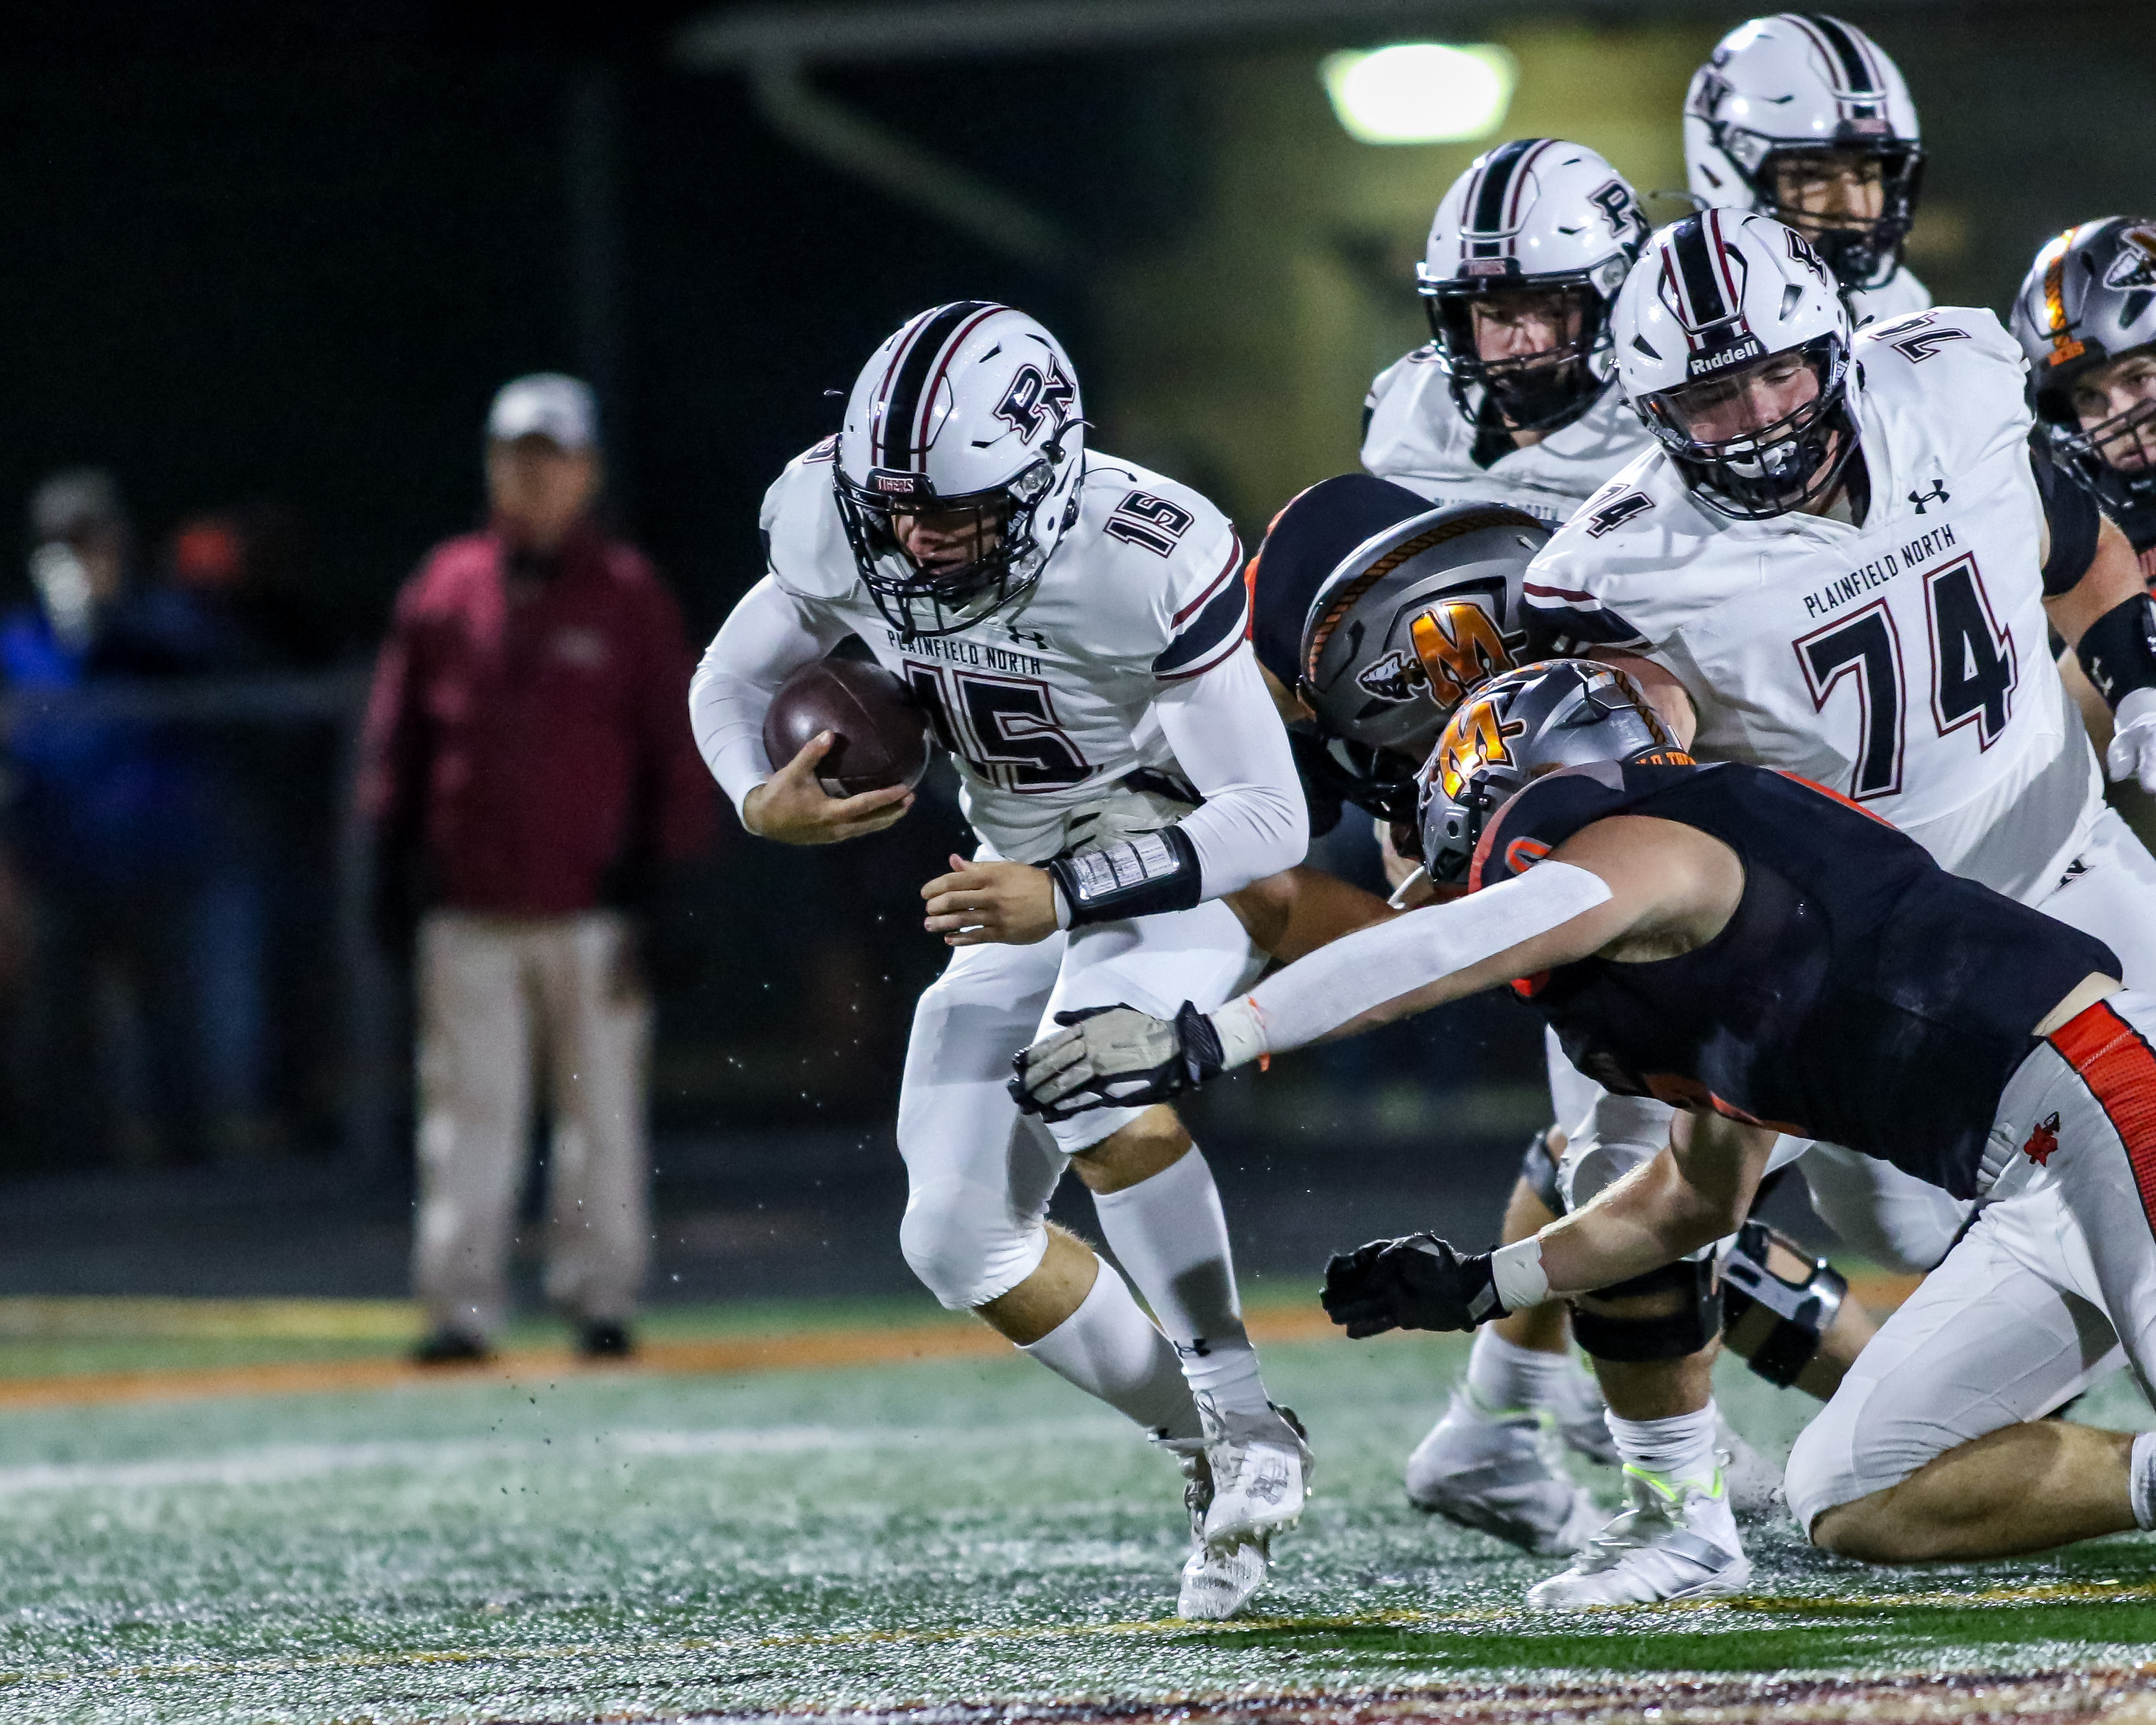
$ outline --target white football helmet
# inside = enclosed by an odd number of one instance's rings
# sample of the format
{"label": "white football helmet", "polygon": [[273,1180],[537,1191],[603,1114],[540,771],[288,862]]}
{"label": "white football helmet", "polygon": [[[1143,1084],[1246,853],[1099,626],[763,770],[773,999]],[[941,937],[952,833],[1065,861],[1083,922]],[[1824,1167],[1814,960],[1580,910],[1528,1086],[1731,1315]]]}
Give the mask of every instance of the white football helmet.
{"label": "white football helmet", "polygon": [[[1613,320],[1620,388],[1702,503],[1732,519],[1758,520],[1781,515],[1826,495],[1857,446],[1851,407],[1850,317],[1830,272],[1804,236],[1763,215],[1707,209],[1656,234],[1620,293]],[[1794,375],[1809,372],[1811,388]]]}
{"label": "white football helmet", "polygon": [[908,639],[952,633],[980,620],[1028,593],[1078,513],[1078,485],[1084,468],[1082,408],[1074,369],[1059,342],[1034,318],[994,302],[960,300],[915,316],[880,347],[860,374],[848,400],[834,470],[837,502],[860,577],[882,614]]}
{"label": "white football helmet", "polygon": [[[1823,13],[1789,13],[1753,18],[1726,35],[1693,78],[1685,105],[1683,131],[1690,190],[1702,207],[1752,210],[1773,216],[1805,234],[1846,291],[1879,287],[1897,272],[1917,200],[1923,160],[1917,115],[1902,74],[1892,59],[1861,30]],[[1876,162],[1882,191],[1881,213],[1875,218],[1810,216],[1779,204],[1774,157],[1799,151],[1855,154]]]}
{"label": "white football helmet", "polygon": [[[1452,185],[1438,208],[1417,278],[1438,355],[1462,416],[1478,424],[1485,405],[1496,408],[1507,429],[1548,430],[1568,424],[1589,410],[1609,381],[1609,306],[1650,230],[1633,189],[1600,154],[1560,139],[1514,140],[1479,158]],[[1475,303],[1525,290],[1564,295],[1572,335],[1555,347],[1485,360],[1476,338]]]}

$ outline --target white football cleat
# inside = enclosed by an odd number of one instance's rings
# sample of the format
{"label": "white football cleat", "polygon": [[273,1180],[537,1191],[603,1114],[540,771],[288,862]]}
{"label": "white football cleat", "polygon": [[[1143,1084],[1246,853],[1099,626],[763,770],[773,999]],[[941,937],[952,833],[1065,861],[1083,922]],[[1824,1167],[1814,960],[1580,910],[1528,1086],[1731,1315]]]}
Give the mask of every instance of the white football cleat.
{"label": "white football cleat", "polygon": [[1743,1551],[1719,1468],[1712,1481],[1671,1479],[1627,1466],[1623,1471],[1632,1507],[1613,1519],[1591,1542],[1571,1568],[1530,1589],[1526,1603],[1533,1609],[1571,1609],[1718,1597],[1740,1593],[1749,1583],[1753,1568]]}
{"label": "white football cleat", "polygon": [[1715,1446],[1732,1512],[1741,1521],[1763,1520],[1775,1515],[1786,1506],[1783,1474],[1738,1435],[1717,1412]]}
{"label": "white football cleat", "polygon": [[1603,1521],[1588,1494],[1565,1471],[1558,1457],[1553,1428],[1532,1409],[1489,1414],[1464,1385],[1455,1389],[1447,1413],[1408,1459],[1405,1478],[1409,1498],[1416,1507],[1488,1533],[1540,1556],[1565,1555],[1583,1549]]}
{"label": "white football cleat", "polygon": [[1197,1397],[1214,1491],[1201,1535],[1206,1544],[1226,1547],[1244,1540],[1265,1538],[1295,1526],[1302,1512],[1315,1463],[1303,1428],[1291,1412],[1269,1403],[1265,1414],[1219,1410],[1206,1395]]}
{"label": "white football cleat", "polygon": [[1222,1620],[1234,1616],[1259,1589],[1269,1573],[1269,1536],[1259,1536],[1219,1544],[1200,1542],[1191,1553],[1181,1571],[1177,1614],[1181,1618],[1199,1620]]}
{"label": "white football cleat", "polygon": [[1559,1435],[1568,1449],[1589,1460],[1614,1467],[1621,1461],[1605,1420],[1606,1404],[1597,1379],[1576,1356],[1568,1353],[1564,1379],[1550,1407]]}

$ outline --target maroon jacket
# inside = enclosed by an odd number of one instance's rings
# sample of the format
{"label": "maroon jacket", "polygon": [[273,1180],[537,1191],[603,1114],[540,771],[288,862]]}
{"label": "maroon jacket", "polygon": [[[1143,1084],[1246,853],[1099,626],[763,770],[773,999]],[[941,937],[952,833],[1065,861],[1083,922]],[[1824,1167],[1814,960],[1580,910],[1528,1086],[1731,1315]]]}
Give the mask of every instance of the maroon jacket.
{"label": "maroon jacket", "polygon": [[511,603],[504,576],[506,546],[491,530],[438,546],[402,591],[370,695],[360,782],[361,804],[390,855],[423,855],[429,901],[453,908],[525,917],[573,914],[615,900],[624,880],[696,852],[708,838],[714,809],[711,780],[695,745],[685,708],[690,659],[677,607],[639,553],[583,529],[563,547],[558,572],[527,598]]}

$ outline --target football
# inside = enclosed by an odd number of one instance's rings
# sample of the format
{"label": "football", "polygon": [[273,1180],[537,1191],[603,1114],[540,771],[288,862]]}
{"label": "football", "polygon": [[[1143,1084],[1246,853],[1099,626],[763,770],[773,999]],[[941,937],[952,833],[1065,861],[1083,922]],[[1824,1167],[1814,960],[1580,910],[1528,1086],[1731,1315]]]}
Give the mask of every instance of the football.
{"label": "football", "polygon": [[814,737],[828,728],[836,736],[833,747],[819,764],[819,782],[828,796],[844,797],[896,785],[912,786],[923,776],[929,761],[929,722],[922,705],[897,676],[870,661],[828,657],[796,669],[781,685],[765,717],[763,739],[767,757],[775,769],[788,762]]}

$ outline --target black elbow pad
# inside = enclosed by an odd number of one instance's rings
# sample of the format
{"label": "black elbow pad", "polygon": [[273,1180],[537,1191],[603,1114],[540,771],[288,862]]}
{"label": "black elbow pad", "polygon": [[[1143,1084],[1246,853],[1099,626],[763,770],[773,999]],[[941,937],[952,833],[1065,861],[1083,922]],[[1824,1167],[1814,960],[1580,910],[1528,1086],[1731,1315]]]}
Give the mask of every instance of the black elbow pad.
{"label": "black elbow pad", "polygon": [[2093,687],[2112,710],[2133,690],[2156,685],[2156,610],[2147,594],[2134,594],[2101,616],[2082,635],[2076,648],[2076,657]]}

